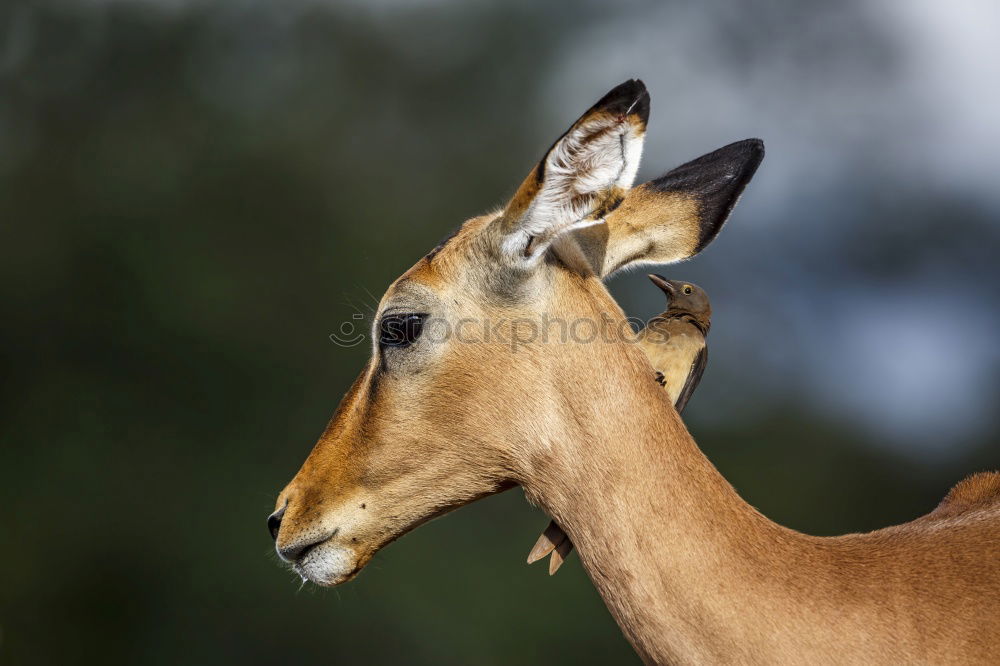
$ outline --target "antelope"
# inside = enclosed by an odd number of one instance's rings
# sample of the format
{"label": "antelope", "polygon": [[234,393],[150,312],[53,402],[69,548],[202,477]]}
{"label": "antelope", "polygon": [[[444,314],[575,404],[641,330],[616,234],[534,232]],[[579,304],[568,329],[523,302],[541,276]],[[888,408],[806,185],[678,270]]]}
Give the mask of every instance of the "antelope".
{"label": "antelope", "polygon": [[[628,320],[601,281],[619,271],[641,265],[670,263],[693,257],[715,238],[763,156],[763,143],[754,139],[734,143],[633,188],[648,118],[650,97],[641,81],[629,80],[610,91],[553,144],[501,210],[471,219],[391,284],[378,305],[371,359],[355,381],[297,474],[280,494],[268,523],[278,555],[304,578],[325,587],[352,580],[380,548],[428,520],[482,497],[517,486],[562,527],[578,550],[581,562],[630,643],[645,663],[996,663],[1000,656],[1000,473],[980,474],[958,484],[935,511],[912,522],[864,534],[817,538],[778,526],[745,503],[701,452],[657,381],[648,358],[624,334]],[[583,321],[601,335],[565,335],[560,323]]]}

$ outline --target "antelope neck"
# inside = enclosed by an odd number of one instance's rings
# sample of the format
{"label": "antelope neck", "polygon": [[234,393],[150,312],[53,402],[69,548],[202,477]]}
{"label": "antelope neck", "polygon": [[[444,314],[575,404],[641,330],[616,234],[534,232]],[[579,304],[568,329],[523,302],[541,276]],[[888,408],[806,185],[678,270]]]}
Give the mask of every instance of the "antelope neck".
{"label": "antelope neck", "polygon": [[762,636],[737,618],[758,616],[767,607],[781,608],[780,596],[789,585],[787,569],[774,564],[792,561],[811,538],[775,525],[745,503],[699,450],[662,390],[651,380],[648,387],[621,404],[608,405],[599,423],[585,423],[580,431],[556,442],[523,482],[528,497],[547,511],[572,540],[590,577],[633,646],[647,663],[714,661],[737,654],[753,655],[767,652]]}

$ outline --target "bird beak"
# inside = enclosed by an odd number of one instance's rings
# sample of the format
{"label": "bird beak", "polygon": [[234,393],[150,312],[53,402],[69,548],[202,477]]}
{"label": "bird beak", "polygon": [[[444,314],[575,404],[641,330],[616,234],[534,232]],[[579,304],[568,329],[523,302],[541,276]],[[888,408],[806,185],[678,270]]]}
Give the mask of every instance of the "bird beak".
{"label": "bird beak", "polygon": [[668,280],[662,276],[657,274],[649,274],[648,276],[651,281],[664,292],[669,300],[675,295],[675,290]]}

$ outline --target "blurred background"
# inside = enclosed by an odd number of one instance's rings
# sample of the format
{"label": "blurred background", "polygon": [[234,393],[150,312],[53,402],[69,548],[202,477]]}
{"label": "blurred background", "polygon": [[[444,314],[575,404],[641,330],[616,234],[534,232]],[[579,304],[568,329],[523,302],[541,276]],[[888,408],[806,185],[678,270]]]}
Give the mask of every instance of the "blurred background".
{"label": "blurred background", "polygon": [[[355,314],[367,316],[386,286],[461,221],[503,201],[567,124],[612,86],[633,75],[645,79],[653,98],[641,181],[734,140],[759,135],[768,155],[722,236],[696,260],[659,271],[704,285],[715,304],[710,364],[685,417],[698,442],[745,498],[775,520],[814,534],[867,530],[926,513],[965,473],[1000,466],[1000,307],[1000,5],[990,0],[700,3],[358,0],[74,2],[8,0],[0,5],[0,392],[0,498],[5,509],[0,565],[0,662],[12,664],[392,663],[445,664],[638,663],[574,557],[554,579],[523,561],[546,518],[515,490],[437,520],[387,548],[354,583],[331,591],[305,586],[277,564],[264,523],[276,495],[297,469],[367,356],[367,345],[344,349],[327,338]],[[630,315],[649,317],[663,308],[661,293],[636,273],[610,285]]]}

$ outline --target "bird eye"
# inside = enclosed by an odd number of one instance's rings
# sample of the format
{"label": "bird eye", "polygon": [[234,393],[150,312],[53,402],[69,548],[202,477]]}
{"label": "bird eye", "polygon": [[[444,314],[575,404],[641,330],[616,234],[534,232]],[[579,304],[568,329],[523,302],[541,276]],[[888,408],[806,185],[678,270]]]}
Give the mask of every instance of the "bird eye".
{"label": "bird eye", "polygon": [[683,293],[686,294],[691,294],[693,290],[692,289],[690,285],[686,285],[683,289]]}
{"label": "bird eye", "polygon": [[419,338],[426,315],[422,314],[403,314],[399,315],[387,315],[382,317],[380,324],[380,334],[379,341],[382,346],[403,348],[411,345]]}

